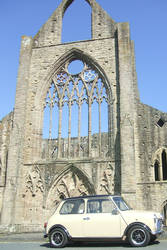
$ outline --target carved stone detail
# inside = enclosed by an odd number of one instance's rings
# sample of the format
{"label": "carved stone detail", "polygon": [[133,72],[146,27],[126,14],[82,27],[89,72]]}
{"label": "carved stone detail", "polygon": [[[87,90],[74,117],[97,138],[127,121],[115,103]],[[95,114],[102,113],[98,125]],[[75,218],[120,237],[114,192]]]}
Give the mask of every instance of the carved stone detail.
{"label": "carved stone detail", "polygon": [[100,187],[100,192],[104,194],[105,193],[110,194],[114,194],[114,176],[115,172],[113,167],[111,163],[108,163],[106,167],[104,169],[101,176]]}
{"label": "carved stone detail", "polygon": [[69,171],[59,179],[56,180],[52,186],[48,195],[47,202],[47,209],[53,209],[59,203],[61,199],[69,197],[80,196],[86,195],[90,194],[89,190],[88,186],[87,188],[88,183],[84,183],[84,180],[78,175],[75,172]]}
{"label": "carved stone detail", "polygon": [[32,194],[32,196],[35,196],[38,192],[42,192],[43,194],[44,190],[44,187],[43,182],[39,168],[36,165],[34,168],[30,170],[26,178],[26,189],[25,193],[27,193],[29,190]]}

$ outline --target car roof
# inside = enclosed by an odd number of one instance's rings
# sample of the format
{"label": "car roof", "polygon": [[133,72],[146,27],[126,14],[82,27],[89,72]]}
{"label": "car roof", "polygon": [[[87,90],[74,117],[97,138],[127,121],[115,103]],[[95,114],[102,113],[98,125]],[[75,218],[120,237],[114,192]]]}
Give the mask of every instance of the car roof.
{"label": "car roof", "polygon": [[92,198],[102,198],[106,197],[104,198],[111,197],[121,197],[118,195],[109,195],[103,194],[105,195],[90,195],[86,196],[88,195],[82,196],[72,197],[68,198],[64,198],[63,201],[68,200],[72,200],[81,198],[79,199],[85,199],[89,198],[87,199]]}

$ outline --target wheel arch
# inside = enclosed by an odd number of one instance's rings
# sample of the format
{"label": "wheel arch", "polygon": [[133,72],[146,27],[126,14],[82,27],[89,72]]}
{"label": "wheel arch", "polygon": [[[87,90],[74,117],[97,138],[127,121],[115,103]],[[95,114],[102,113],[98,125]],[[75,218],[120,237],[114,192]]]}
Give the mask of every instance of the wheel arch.
{"label": "wheel arch", "polygon": [[124,232],[124,236],[127,236],[129,230],[134,226],[141,226],[145,228],[150,234],[152,234],[151,229],[145,224],[141,222],[135,222],[130,224],[126,227],[126,228]]}
{"label": "wheel arch", "polygon": [[65,227],[60,224],[55,224],[57,225],[54,225],[49,229],[48,234],[49,234],[55,229],[60,229],[64,231],[67,235],[68,239],[71,239],[72,238],[68,231]]}

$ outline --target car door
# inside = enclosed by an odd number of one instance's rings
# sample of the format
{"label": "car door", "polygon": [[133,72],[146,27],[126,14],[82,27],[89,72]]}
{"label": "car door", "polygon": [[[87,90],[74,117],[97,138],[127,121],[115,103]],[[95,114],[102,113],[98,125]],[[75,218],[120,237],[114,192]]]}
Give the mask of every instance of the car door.
{"label": "car door", "polygon": [[89,199],[87,202],[87,212],[83,218],[84,222],[84,236],[93,238],[100,237],[112,237],[114,238],[121,237],[121,217],[114,204],[111,199],[105,198],[100,198],[96,199]]}
{"label": "car door", "polygon": [[57,223],[62,225],[67,230],[71,237],[83,237],[83,219],[85,208],[85,203],[83,199],[70,199],[64,203],[60,211],[59,221],[57,221]]}

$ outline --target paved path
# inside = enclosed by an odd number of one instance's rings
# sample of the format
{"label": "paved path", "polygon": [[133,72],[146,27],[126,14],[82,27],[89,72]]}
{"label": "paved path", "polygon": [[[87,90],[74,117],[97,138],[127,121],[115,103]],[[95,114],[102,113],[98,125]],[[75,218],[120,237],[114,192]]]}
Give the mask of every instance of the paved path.
{"label": "paved path", "polygon": [[[51,249],[50,245],[48,243],[30,242],[17,242],[11,243],[13,242],[3,243],[1,241],[0,245],[0,249],[3,250],[46,250]],[[75,244],[77,245],[72,245],[65,248],[63,249],[68,250],[86,250],[90,249],[95,250],[93,249],[104,250],[109,250],[107,249],[116,250],[136,250],[137,248],[130,247],[129,245],[125,244],[89,244],[85,245],[81,244]],[[156,242],[153,244],[146,247],[141,247],[140,250],[167,250],[167,241],[165,240],[160,241],[162,242]]]}
{"label": "paved path", "polygon": [[0,234],[0,242],[47,242],[47,239],[44,239],[43,234],[44,233],[22,233],[18,234],[14,233],[16,234]]}

